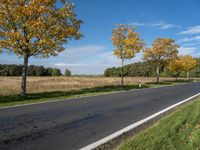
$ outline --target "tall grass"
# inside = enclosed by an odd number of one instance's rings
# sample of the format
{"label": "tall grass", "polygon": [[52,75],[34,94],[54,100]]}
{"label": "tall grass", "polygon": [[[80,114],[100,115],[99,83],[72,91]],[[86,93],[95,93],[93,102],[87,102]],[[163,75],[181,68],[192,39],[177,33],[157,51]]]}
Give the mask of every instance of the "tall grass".
{"label": "tall grass", "polygon": [[[53,92],[51,91],[66,91],[77,90],[87,88],[118,85],[120,84],[120,78],[116,77],[28,77],[27,80],[27,92],[30,93]],[[0,95],[8,95],[19,94],[20,92],[21,77],[0,77]],[[151,82],[155,82],[155,78],[141,77],[126,77],[123,84],[128,85],[137,84],[140,82],[144,83]],[[174,78],[161,78],[161,81],[165,81],[174,80]]]}

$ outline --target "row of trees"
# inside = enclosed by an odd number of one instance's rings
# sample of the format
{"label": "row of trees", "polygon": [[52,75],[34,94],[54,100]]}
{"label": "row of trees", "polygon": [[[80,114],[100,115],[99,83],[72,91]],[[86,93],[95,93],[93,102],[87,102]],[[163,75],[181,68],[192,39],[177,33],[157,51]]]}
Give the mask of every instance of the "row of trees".
{"label": "row of trees", "polygon": [[[113,46],[114,44],[115,49],[113,50],[113,54],[117,56],[121,61],[121,74],[120,72],[121,78],[121,85],[123,85],[124,69],[123,65],[125,60],[134,58],[136,53],[143,51],[143,60],[148,63],[156,67],[156,72],[157,82],[159,82],[160,73],[160,69],[165,68],[169,67],[167,68],[171,71],[177,72],[177,74],[182,71],[186,71],[187,73],[188,78],[189,76],[189,71],[195,68],[197,64],[196,60],[194,59],[190,56],[178,56],[178,53],[179,45],[177,45],[173,39],[169,38],[158,38],[154,40],[152,46],[150,47],[145,47],[144,49],[144,44],[143,40],[139,37],[139,33],[135,31],[135,27],[130,26],[126,25],[117,25],[115,29],[113,29],[112,36]],[[142,74],[147,76],[151,72],[149,69],[148,73],[144,71]],[[106,70],[105,73],[106,75],[109,72],[109,70]],[[147,70],[150,68],[146,68]]]}
{"label": "row of trees", "polygon": [[[125,65],[123,68],[124,76],[131,77],[136,77],[140,76],[145,77],[156,77],[156,65],[152,63],[145,61],[143,62],[139,62],[131,64]],[[162,65],[160,68],[160,76],[165,77],[177,77],[175,78],[182,77],[186,77],[188,74],[186,70],[183,67],[180,69],[179,70],[177,66],[176,68],[177,63],[174,63],[170,62],[170,64],[166,66],[166,67]],[[114,67],[110,68],[107,68],[104,72],[104,76],[109,77],[120,77],[121,75],[121,67]],[[195,59],[197,63],[197,67],[196,67],[189,72],[191,77],[200,77],[200,58],[195,58]],[[188,57],[190,56],[186,56],[184,57]]]}
{"label": "row of trees", "polygon": [[124,68],[118,67],[107,68],[104,72],[104,76],[109,77],[120,77],[121,75],[121,71],[123,68],[123,76],[134,77],[142,76],[145,77],[151,77],[155,76],[155,68],[154,64],[150,64],[149,62],[136,62],[138,63],[129,64],[122,67]]}
{"label": "row of trees", "polygon": [[175,72],[176,76],[177,79],[180,76],[181,72],[186,72],[187,78],[189,78],[189,73],[192,69],[196,68],[197,64],[197,60],[193,58],[191,57],[193,56],[187,55],[183,56],[179,56],[175,59],[171,60],[168,65],[169,66],[167,66],[170,71]]}
{"label": "row of trees", "polygon": [[[44,66],[40,66],[30,65],[29,67],[28,65],[27,71],[27,75],[30,76],[61,76],[62,74],[60,70],[61,69],[55,68],[50,68],[52,67],[45,68]],[[0,64],[0,76],[21,76],[23,71],[23,65],[9,64],[11,65],[5,64]],[[71,71],[67,69],[66,68],[64,76],[65,74],[65,76],[69,76],[71,75]]]}

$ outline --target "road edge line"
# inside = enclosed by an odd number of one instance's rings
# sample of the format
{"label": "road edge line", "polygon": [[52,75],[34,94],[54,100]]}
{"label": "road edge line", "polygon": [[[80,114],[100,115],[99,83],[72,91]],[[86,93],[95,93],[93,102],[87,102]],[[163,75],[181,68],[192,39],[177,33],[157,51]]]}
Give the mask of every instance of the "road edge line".
{"label": "road edge line", "polygon": [[199,93],[197,94],[196,94],[186,99],[179,102],[164,109],[152,115],[141,120],[126,127],[108,136],[84,147],[80,148],[80,150],[91,150],[96,148],[116,138],[125,133],[130,132],[128,131],[132,130],[137,127],[156,117],[160,116],[161,114],[165,113],[174,108],[186,102],[191,100],[200,95],[200,93]]}

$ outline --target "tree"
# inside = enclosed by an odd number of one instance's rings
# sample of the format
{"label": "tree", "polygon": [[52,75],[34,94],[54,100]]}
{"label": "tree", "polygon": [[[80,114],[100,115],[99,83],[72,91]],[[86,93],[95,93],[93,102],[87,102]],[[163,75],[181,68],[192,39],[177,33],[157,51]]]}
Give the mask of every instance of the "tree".
{"label": "tree", "polygon": [[65,69],[65,76],[71,76],[71,71],[69,69]]}
{"label": "tree", "polygon": [[36,70],[34,65],[29,65],[27,71],[27,75],[30,76],[36,76]]}
{"label": "tree", "polygon": [[176,59],[170,60],[170,61],[167,68],[172,72],[175,72],[176,76],[176,79],[177,81],[180,74],[183,70],[183,65],[182,61],[181,56]]}
{"label": "tree", "polygon": [[74,7],[73,3],[62,0],[63,4],[63,8],[57,8],[56,5],[57,0],[17,0],[13,1],[7,0],[1,0],[0,3],[0,49],[6,50],[14,53],[19,56],[23,57],[24,62],[23,65],[23,69],[21,87],[21,95],[25,97],[26,91],[26,81],[28,61],[31,56],[38,58],[46,58],[50,56],[56,56],[64,50],[63,44],[68,42],[69,39],[78,39],[81,37],[81,33],[79,32],[80,26],[83,21],[76,19],[76,15],[74,12]]}
{"label": "tree", "polygon": [[130,26],[124,25],[117,25],[115,29],[113,29],[112,34],[112,41],[115,48],[113,52],[113,54],[117,56],[120,60],[121,58],[121,85],[123,85],[123,81],[124,73],[123,69],[124,61],[127,59],[131,59],[135,57],[135,54],[139,52],[143,47],[144,42],[139,37],[139,33],[137,32],[135,32],[135,28]]}
{"label": "tree", "polygon": [[194,58],[197,62],[197,66],[193,69],[190,71],[190,76],[195,77],[200,77],[200,58]]}
{"label": "tree", "polygon": [[[53,76],[54,74],[59,75],[61,74],[61,71],[60,70],[56,68],[46,68],[44,66],[40,66],[30,65],[29,67],[28,65],[27,72],[27,76]],[[10,64],[0,64],[0,76],[21,76],[23,68],[23,66],[22,65]],[[59,72],[53,74],[53,71],[54,69],[57,71],[54,71],[55,72]]]}
{"label": "tree", "polygon": [[46,70],[46,75],[48,76],[52,76],[53,68],[48,67]]}
{"label": "tree", "polygon": [[54,68],[52,74],[52,76],[61,76],[62,75],[60,69]]}
{"label": "tree", "polygon": [[[148,77],[153,76],[154,71],[155,69],[154,65],[148,62],[135,62],[137,63],[130,64],[123,66],[124,74],[124,76],[135,77],[142,76],[144,77]],[[113,68],[109,68],[105,69],[104,74],[104,76],[109,77],[120,77],[121,74],[120,73],[121,67],[111,67]]]}
{"label": "tree", "polygon": [[161,65],[165,64],[168,61],[177,57],[179,45],[175,44],[175,41],[173,39],[167,38],[158,38],[156,39],[155,39],[151,48],[146,48],[144,51],[144,60],[149,61],[155,63],[156,67],[156,70],[157,82],[159,82],[160,73],[160,69]]}
{"label": "tree", "polygon": [[182,58],[183,69],[186,73],[187,75],[187,79],[189,79],[189,72],[197,66],[197,62],[196,59],[192,58],[192,56],[188,55],[184,55],[186,56],[182,56],[181,60]]}
{"label": "tree", "polygon": [[44,66],[36,66],[35,69],[35,75],[38,76],[44,76],[45,74],[45,70]]}

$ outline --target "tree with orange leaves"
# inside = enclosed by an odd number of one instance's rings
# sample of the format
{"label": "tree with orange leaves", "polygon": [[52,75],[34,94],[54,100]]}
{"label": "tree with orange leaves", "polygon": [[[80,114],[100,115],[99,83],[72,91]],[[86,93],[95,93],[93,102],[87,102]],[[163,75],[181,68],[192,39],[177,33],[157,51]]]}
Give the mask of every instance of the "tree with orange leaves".
{"label": "tree with orange leaves", "polygon": [[125,60],[134,58],[136,53],[140,52],[140,51],[143,47],[144,43],[143,40],[140,39],[139,34],[138,32],[135,32],[135,28],[127,25],[117,25],[115,29],[113,29],[112,34],[112,41],[115,48],[113,52],[113,54],[117,56],[120,60],[121,58],[121,85],[123,85],[123,81],[124,73],[123,68],[124,62]]}
{"label": "tree with orange leaves", "polygon": [[180,56],[175,59],[170,60],[170,61],[167,67],[169,70],[169,71],[174,72],[175,72],[176,76],[176,80],[178,80],[178,77],[183,70],[184,68],[183,67],[182,58],[181,60],[182,56]]}
{"label": "tree with orange leaves", "polygon": [[156,39],[155,39],[151,48],[146,48],[144,51],[144,60],[147,61],[153,62],[156,66],[157,82],[158,84],[159,80],[160,74],[160,69],[161,65],[166,63],[168,61],[177,57],[178,53],[178,51],[179,45],[175,44],[175,41],[173,39],[167,38],[158,38]]}
{"label": "tree with orange leaves", "polygon": [[191,57],[193,56],[187,55],[183,56],[182,55],[181,62],[182,60],[183,69],[186,73],[187,79],[189,79],[189,72],[197,66],[197,61],[193,58]]}
{"label": "tree with orange leaves", "polygon": [[23,66],[23,70],[21,86],[21,95],[25,97],[26,91],[26,81],[28,61],[30,57],[45,58],[51,56],[55,56],[64,50],[63,44],[67,43],[69,39],[78,39],[82,36],[79,30],[82,22],[81,20],[77,19],[76,15],[74,11],[74,7],[73,3],[62,0],[63,4],[63,7],[57,9],[56,4],[57,0],[0,0],[0,50],[7,50],[5,51],[13,52],[17,55],[23,58],[24,61]]}
{"label": "tree with orange leaves", "polygon": [[189,55],[183,55],[185,56],[180,56],[175,59],[171,60],[168,66],[168,69],[173,72],[176,72],[177,77],[179,73],[180,75],[180,72],[185,71],[187,75],[188,80],[189,78],[189,71],[190,71],[196,67],[197,65],[197,61]]}

